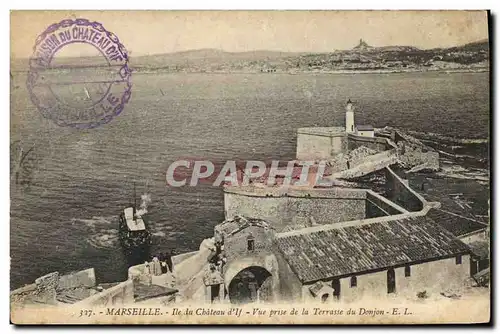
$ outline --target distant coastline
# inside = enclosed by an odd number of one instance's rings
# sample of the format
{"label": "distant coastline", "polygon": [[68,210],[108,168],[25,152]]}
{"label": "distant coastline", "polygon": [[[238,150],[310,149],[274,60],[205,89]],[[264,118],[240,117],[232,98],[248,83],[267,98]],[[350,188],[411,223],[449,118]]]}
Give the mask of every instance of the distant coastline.
{"label": "distant coastline", "polygon": [[287,74],[290,75],[317,74],[389,74],[412,73],[480,73],[489,72],[490,68],[488,67],[481,67],[479,68],[466,68],[444,69],[391,69],[383,70],[379,69],[375,70],[316,70],[306,71],[308,70],[292,72],[279,71],[268,73],[252,70],[237,70],[215,71],[197,71],[188,69],[179,71],[174,71],[163,69],[156,69],[132,68],[133,73],[144,74],[176,74],[180,73],[187,74],[246,74],[279,75]]}
{"label": "distant coastline", "polygon": [[[485,72],[490,70],[489,47],[488,40],[479,41],[456,47],[422,50],[412,46],[393,46],[373,47],[361,39],[358,45],[349,50],[332,50],[332,52],[314,53],[301,53],[266,51],[256,51],[236,53],[213,49],[194,50],[164,54],[130,57],[130,68],[137,73],[254,73],[278,73],[301,74],[311,73],[330,74],[348,74],[375,73],[379,74],[398,73],[443,72],[455,73],[460,72]],[[72,70],[80,68],[100,68],[104,65],[99,57],[80,57],[78,58],[58,58],[57,66],[54,70]],[[29,67],[29,59],[11,59],[11,72],[27,71]]]}
{"label": "distant coastline", "polygon": [[489,44],[488,39],[456,47],[421,50],[412,46],[395,46],[373,47],[361,39],[358,45],[350,50],[339,50],[323,53],[286,53],[259,51],[258,52],[232,53],[214,49],[195,50],[187,52],[131,58],[131,66],[136,72],[187,73],[287,73],[291,74],[310,73],[332,74],[391,73],[436,72],[484,72],[489,71]]}
{"label": "distant coastline", "polygon": [[[251,69],[246,69],[216,70],[212,71],[208,70],[203,70],[185,69],[174,71],[169,69],[157,68],[131,68],[133,73],[144,74],[176,74],[180,73],[185,74],[255,74],[270,75],[277,74],[281,75],[286,74],[290,75],[313,74],[389,74],[412,73],[482,73],[491,71],[489,66],[483,67],[457,68],[451,68],[447,69],[443,68],[433,68],[417,69],[413,68],[389,69],[382,69],[350,70],[346,69],[332,70],[311,70],[289,71],[284,71],[264,72]],[[27,73],[29,69],[11,69],[11,73]],[[63,74],[70,74],[71,68],[58,70]],[[96,70],[100,70],[97,66]]]}

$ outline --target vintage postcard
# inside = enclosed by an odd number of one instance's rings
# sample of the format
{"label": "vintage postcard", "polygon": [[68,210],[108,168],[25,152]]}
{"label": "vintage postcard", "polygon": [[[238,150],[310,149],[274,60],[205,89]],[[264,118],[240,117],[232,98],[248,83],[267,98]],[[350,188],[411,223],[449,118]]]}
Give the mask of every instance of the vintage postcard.
{"label": "vintage postcard", "polygon": [[489,13],[485,11],[11,11],[10,114],[10,307],[12,324],[466,324],[490,322],[490,72]]}

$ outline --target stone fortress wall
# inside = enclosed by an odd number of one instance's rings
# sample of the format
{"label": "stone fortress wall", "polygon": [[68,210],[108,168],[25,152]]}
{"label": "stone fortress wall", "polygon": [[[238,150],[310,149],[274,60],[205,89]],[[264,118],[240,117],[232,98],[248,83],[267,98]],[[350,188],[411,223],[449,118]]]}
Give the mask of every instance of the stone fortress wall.
{"label": "stone fortress wall", "polygon": [[391,150],[395,150],[398,160],[405,168],[426,169],[436,170],[439,169],[439,154],[424,147],[422,143],[398,130],[390,128],[378,129],[375,132],[377,136],[373,137],[367,137],[345,132],[344,128],[340,127],[320,127],[316,128],[299,128],[297,131],[297,142],[296,159],[304,161],[334,160],[340,154],[347,154],[362,147],[378,152],[382,152]]}
{"label": "stone fortress wall", "polygon": [[292,191],[285,193],[264,193],[247,189],[226,188],[224,195],[225,217],[230,218],[239,215],[266,220],[279,232],[288,226],[293,225],[306,227],[313,223],[320,224],[327,224],[340,221],[360,219],[366,216],[365,193],[348,189],[308,189]]}
{"label": "stone fortress wall", "polygon": [[297,228],[333,224],[342,222],[362,220],[393,215],[419,213],[429,204],[426,200],[412,189],[394,172],[389,167],[387,171],[388,188],[392,197],[386,198],[369,189],[333,188],[306,188],[282,190],[273,188],[226,187],[224,193],[225,215],[227,219],[239,215],[266,220],[279,232]]}

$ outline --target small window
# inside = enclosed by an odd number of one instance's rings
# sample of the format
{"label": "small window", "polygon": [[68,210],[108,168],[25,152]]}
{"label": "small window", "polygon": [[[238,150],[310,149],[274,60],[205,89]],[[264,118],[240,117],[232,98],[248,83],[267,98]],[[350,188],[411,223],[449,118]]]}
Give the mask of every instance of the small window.
{"label": "small window", "polygon": [[457,265],[462,264],[462,257],[463,256],[459,255],[457,256],[456,257],[456,263]]}
{"label": "small window", "polygon": [[405,266],[405,277],[410,277],[411,275],[411,267],[409,266]]}
{"label": "small window", "polygon": [[350,280],[350,285],[351,289],[352,287],[356,287],[357,285],[357,276],[352,276]]}
{"label": "small window", "polygon": [[330,294],[326,293],[322,295],[321,298],[321,302],[324,303],[328,301],[329,295]]}
{"label": "small window", "polygon": [[247,239],[247,250],[249,251],[253,251],[255,247],[255,243],[253,238],[249,239]]}

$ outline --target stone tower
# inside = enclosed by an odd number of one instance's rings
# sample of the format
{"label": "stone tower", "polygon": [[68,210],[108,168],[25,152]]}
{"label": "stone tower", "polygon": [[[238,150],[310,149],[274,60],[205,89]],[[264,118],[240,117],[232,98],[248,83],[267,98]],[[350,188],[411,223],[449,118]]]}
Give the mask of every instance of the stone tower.
{"label": "stone tower", "polygon": [[346,108],[346,122],[345,126],[347,134],[348,133],[353,133],[355,132],[354,113],[354,108],[352,103],[350,99],[347,101]]}

